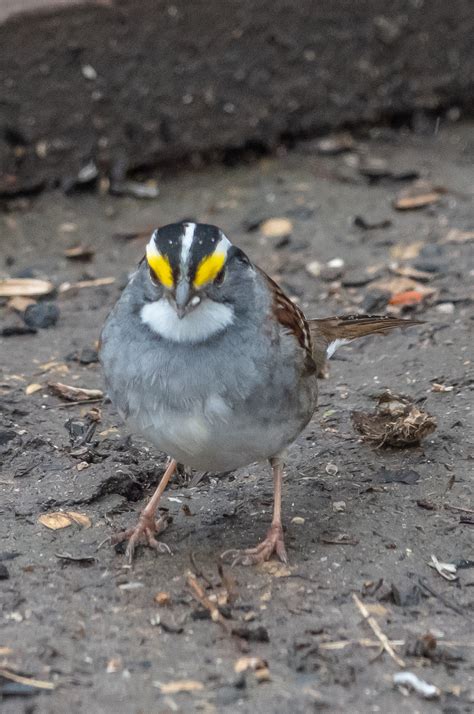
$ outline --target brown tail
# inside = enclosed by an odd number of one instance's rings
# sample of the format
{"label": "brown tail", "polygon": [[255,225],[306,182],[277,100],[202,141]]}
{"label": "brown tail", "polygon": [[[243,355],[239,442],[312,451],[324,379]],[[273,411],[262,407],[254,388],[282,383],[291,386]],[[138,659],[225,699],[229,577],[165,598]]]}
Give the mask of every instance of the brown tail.
{"label": "brown tail", "polygon": [[313,319],[308,320],[313,342],[314,357],[319,372],[323,372],[326,359],[331,356],[337,347],[360,337],[377,333],[384,334],[396,328],[424,324],[418,320],[401,318],[389,316],[349,315],[348,316]]}

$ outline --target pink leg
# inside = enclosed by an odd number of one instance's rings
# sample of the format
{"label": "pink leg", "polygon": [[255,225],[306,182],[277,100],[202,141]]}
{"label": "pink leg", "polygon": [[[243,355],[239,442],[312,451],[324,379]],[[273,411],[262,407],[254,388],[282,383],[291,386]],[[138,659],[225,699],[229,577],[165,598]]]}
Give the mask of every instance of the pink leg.
{"label": "pink leg", "polygon": [[279,458],[271,459],[274,482],[274,495],[273,516],[271,525],[264,539],[255,547],[242,550],[228,550],[220,556],[224,559],[230,558],[233,565],[237,564],[246,565],[257,564],[269,560],[274,552],[283,563],[287,563],[288,559],[284,542],[281,518],[281,505],[282,487],[283,465]]}
{"label": "pink leg", "polygon": [[158,541],[155,537],[167,527],[168,521],[166,517],[161,517],[156,521],[156,511],[163,493],[170,479],[176,470],[177,464],[176,460],[171,460],[167,467],[157,488],[147,505],[142,511],[136,526],[111,536],[110,543],[115,544],[128,541],[126,552],[126,556],[128,563],[132,562],[136,545],[143,536],[148,546],[159,552],[171,552],[167,545]]}

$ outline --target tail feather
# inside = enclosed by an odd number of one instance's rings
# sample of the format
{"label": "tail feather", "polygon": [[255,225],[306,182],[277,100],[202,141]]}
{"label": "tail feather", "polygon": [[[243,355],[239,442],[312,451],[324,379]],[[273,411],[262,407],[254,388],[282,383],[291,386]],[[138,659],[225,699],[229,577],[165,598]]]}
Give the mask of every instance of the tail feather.
{"label": "tail feather", "polygon": [[338,347],[360,337],[375,334],[385,334],[396,328],[406,327],[424,323],[420,320],[400,318],[391,316],[353,315],[334,317],[308,320],[313,343],[314,358],[320,372],[323,371],[325,361],[330,358]]}

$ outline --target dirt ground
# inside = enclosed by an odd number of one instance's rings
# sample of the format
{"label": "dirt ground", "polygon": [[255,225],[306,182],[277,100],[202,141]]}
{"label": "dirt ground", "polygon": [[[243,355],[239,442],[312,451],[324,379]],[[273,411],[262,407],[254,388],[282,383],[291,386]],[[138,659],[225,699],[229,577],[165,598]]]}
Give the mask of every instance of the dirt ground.
{"label": "dirt ground", "polygon": [[[98,277],[116,277],[114,284],[64,291],[51,299],[61,309],[57,325],[32,334],[1,337],[0,524],[0,698],[4,714],[108,713],[145,714],[172,712],[417,712],[470,713],[474,706],[474,618],[472,352],[473,315],[472,203],[474,145],[472,124],[455,124],[417,135],[383,128],[358,135],[350,152],[321,156],[314,141],[254,163],[158,176],[161,195],[150,202],[85,192],[65,196],[58,192],[5,204],[2,216],[2,276],[46,277],[58,285]],[[268,467],[262,463],[225,476],[183,474],[161,502],[174,520],[163,536],[173,556],[140,549],[132,569],[112,546],[96,547],[114,531],[133,524],[162,472],[164,457],[126,430],[110,403],[69,404],[49,392],[48,382],[100,389],[104,384],[93,351],[100,329],[129,272],[143,254],[145,238],[127,240],[113,235],[187,218],[216,223],[287,289],[311,317],[364,310],[385,312],[387,297],[383,289],[374,290],[375,279],[388,282],[390,263],[429,274],[421,277],[434,292],[408,313],[426,321],[422,326],[351,345],[331,362],[330,378],[321,382],[320,407],[309,427],[290,450],[284,487],[284,522],[291,567],[271,563],[259,568],[227,567],[221,580],[217,558],[224,549],[253,545],[262,537],[271,518],[272,483]],[[406,395],[438,420],[438,429],[416,448],[378,449],[361,441],[350,420],[353,410],[373,410],[373,399],[386,388]],[[386,653],[356,606],[353,593],[365,604],[409,670],[441,690],[432,701],[394,686],[393,676],[401,667]],[[417,210],[395,211],[392,199],[411,184],[415,173],[432,183],[433,203]],[[191,593],[188,570],[220,605],[223,625],[214,621]],[[73,511],[91,522],[51,531],[37,519],[56,511]],[[283,240],[263,236],[261,220],[285,216],[292,222],[291,237]],[[90,263],[67,260],[63,251],[79,243],[96,251]],[[457,579],[449,582],[427,564],[432,556],[457,566]],[[52,691],[1,677],[6,670],[56,685]],[[6,303],[1,310],[3,328],[24,324]],[[241,657],[262,658],[244,672],[235,671]],[[318,278],[307,267],[318,260],[324,268]]]}

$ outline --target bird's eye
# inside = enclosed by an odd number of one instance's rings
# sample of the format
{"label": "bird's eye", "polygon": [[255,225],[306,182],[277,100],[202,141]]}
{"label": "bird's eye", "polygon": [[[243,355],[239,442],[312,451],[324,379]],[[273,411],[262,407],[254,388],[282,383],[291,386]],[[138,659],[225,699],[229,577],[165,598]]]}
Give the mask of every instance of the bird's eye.
{"label": "bird's eye", "polygon": [[218,274],[215,279],[214,282],[215,285],[218,286],[222,285],[223,282],[225,277],[225,269],[223,268]]}

